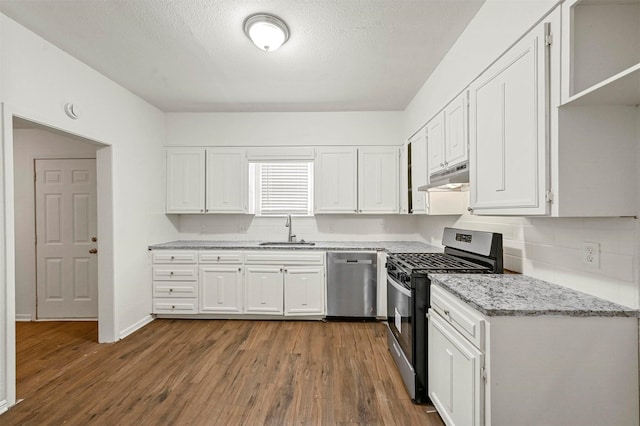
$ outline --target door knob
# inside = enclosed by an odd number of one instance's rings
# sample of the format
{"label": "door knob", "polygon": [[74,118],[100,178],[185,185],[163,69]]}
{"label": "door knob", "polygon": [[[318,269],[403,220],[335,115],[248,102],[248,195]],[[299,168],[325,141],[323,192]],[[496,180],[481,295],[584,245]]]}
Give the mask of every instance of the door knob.
{"label": "door knob", "polygon": [[95,248],[92,249],[91,250],[90,248],[89,253],[94,254],[95,254],[99,251]]}
{"label": "door knob", "polygon": [[91,240],[93,242],[97,242],[97,237],[92,237]]}

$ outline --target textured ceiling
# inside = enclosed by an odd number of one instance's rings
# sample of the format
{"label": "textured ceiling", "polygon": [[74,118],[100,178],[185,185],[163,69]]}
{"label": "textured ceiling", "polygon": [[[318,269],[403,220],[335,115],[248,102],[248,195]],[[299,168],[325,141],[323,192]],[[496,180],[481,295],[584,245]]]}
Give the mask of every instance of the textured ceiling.
{"label": "textured ceiling", "polygon": [[[0,11],[164,111],[178,112],[249,111],[340,111],[403,110],[478,10],[484,0],[142,0],[0,0]],[[247,16],[257,12],[273,13],[284,19],[292,32],[289,41],[276,52],[266,53],[259,50],[243,34],[242,23]]]}

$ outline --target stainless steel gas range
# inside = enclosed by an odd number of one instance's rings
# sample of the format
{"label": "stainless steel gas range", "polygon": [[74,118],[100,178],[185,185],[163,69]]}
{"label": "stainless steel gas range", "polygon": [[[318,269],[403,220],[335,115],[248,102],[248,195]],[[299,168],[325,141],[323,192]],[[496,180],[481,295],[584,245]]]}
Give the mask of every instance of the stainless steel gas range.
{"label": "stainless steel gas range", "polygon": [[443,236],[444,253],[390,253],[387,258],[387,293],[388,339],[389,349],[400,372],[411,399],[416,403],[428,403],[427,376],[427,322],[426,315],[430,302],[430,273],[503,273],[503,258],[502,235],[497,233],[445,228]]}

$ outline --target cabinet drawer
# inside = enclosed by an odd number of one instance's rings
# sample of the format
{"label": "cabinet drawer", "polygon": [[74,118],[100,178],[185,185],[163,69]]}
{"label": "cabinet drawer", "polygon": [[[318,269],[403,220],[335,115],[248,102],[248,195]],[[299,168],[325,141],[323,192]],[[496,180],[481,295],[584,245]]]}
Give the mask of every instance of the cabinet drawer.
{"label": "cabinet drawer", "polygon": [[199,263],[210,263],[239,264],[243,264],[243,253],[235,251],[199,251]]}
{"label": "cabinet drawer", "polygon": [[477,347],[484,351],[485,339],[485,321],[479,313],[446,291],[436,285],[431,285],[431,308],[443,317],[445,321],[473,343]]}
{"label": "cabinet drawer", "polygon": [[198,306],[197,299],[154,299],[153,305],[153,313],[160,314],[164,313],[169,314],[198,314]]}
{"label": "cabinet drawer", "polygon": [[152,252],[152,263],[157,264],[197,264],[197,251],[162,251],[156,251]]}
{"label": "cabinet drawer", "polygon": [[153,284],[153,298],[194,298],[198,296],[198,283],[195,281],[178,282],[162,281],[155,281]]}
{"label": "cabinet drawer", "polygon": [[198,273],[198,269],[196,265],[154,265],[153,268],[152,277],[153,281],[197,281]]}
{"label": "cabinet drawer", "polygon": [[291,265],[323,265],[324,261],[325,253],[320,251],[318,252],[302,252],[302,253],[295,251],[274,251],[267,250],[263,251],[254,251],[245,253],[245,263],[250,264],[262,264]]}

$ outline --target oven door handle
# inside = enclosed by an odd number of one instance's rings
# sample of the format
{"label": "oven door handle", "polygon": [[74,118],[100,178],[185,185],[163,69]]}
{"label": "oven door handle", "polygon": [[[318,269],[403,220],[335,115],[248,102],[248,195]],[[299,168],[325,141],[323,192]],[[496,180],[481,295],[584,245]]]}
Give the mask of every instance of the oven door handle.
{"label": "oven door handle", "polygon": [[403,294],[409,297],[411,297],[411,291],[403,286],[395,280],[389,276],[387,276],[387,281],[397,290]]}

